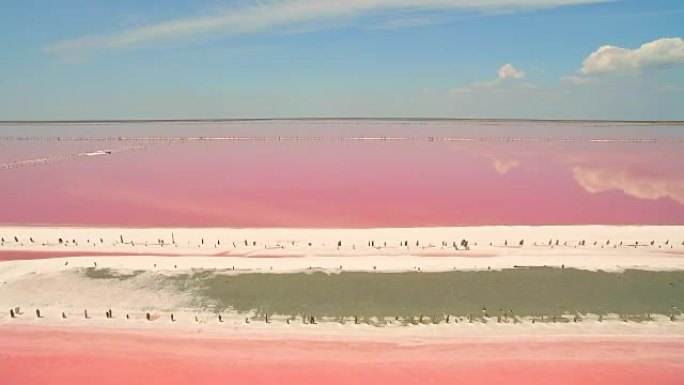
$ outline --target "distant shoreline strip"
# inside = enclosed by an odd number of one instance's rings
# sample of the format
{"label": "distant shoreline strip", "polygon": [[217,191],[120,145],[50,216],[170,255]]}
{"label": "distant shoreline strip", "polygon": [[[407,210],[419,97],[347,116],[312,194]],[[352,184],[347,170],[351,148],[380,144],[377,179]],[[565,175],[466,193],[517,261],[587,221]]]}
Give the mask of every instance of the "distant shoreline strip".
{"label": "distant shoreline strip", "polygon": [[0,141],[171,141],[175,142],[194,141],[327,141],[331,142],[340,141],[409,141],[432,142],[495,142],[550,143],[647,143],[651,144],[666,143],[684,143],[684,138],[528,138],[506,137],[456,137],[416,136],[355,136],[345,137],[323,136],[237,136],[215,137],[161,137],[97,136],[71,136],[67,137],[57,136],[2,136]]}

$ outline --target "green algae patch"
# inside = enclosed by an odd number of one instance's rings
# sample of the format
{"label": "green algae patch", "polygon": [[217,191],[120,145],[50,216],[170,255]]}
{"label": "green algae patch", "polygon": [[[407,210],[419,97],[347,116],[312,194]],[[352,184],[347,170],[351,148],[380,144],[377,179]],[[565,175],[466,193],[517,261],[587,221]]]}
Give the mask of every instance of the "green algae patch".
{"label": "green algae patch", "polygon": [[307,314],[330,317],[352,316],[373,317],[409,317],[421,314],[432,315],[480,316],[486,313],[491,316],[506,312],[519,316],[560,316],[564,314],[628,314],[633,315],[649,313],[669,314],[684,307],[684,272],[654,272],[631,270],[619,273],[596,272],[572,269],[537,268],[533,269],[514,269],[498,271],[460,271],[437,273],[368,273],[354,272],[335,274],[314,273],[282,274],[245,274],[233,276],[215,275],[203,280],[199,292],[217,302],[218,309],[231,309],[243,312],[253,311],[289,315]]}
{"label": "green algae patch", "polygon": [[113,269],[107,268],[99,268],[92,267],[81,270],[84,277],[95,279],[110,279],[127,280],[137,277],[146,272],[143,270],[136,270],[129,273],[124,273]]}
{"label": "green algae patch", "polygon": [[[680,309],[684,309],[684,272],[662,272],[630,270],[621,273],[551,268],[517,268],[498,271],[457,271],[433,273],[407,272],[403,273],[344,272],[336,274],[317,272],[283,274],[245,273],[237,274],[219,271],[199,271],[167,276],[155,274],[154,282],[180,292],[192,292],[198,306],[216,311],[297,316],[303,315],[329,318],[356,317],[367,320],[399,317],[404,320],[417,319],[422,314],[428,320],[443,320],[445,316],[482,318],[502,316],[513,317],[555,317],[560,322],[572,321],[574,314],[580,319],[583,314],[621,314],[633,321],[649,320],[650,314],[680,314]],[[113,273],[97,272],[100,276]]]}

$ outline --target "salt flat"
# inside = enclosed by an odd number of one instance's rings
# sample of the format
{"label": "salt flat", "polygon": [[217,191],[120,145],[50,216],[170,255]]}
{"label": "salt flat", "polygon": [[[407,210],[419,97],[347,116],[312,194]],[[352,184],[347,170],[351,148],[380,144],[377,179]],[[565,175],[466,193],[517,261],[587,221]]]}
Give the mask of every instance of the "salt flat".
{"label": "salt flat", "polygon": [[[570,316],[564,322],[583,312],[592,313],[592,321],[600,313],[625,312],[605,319],[621,320],[623,316],[641,319],[649,312],[658,313],[664,322],[680,311],[669,307],[677,305],[677,272],[684,270],[684,247],[680,239],[684,228],[679,226],[514,226],[492,227],[378,229],[246,229],[190,228],[173,229],[10,227],[0,228],[4,242],[0,251],[1,307],[41,308],[44,316],[63,322],[81,317],[85,308],[100,317],[110,308],[138,319],[151,310],[166,320],[172,312],[198,322],[213,319],[224,310],[226,319],[238,324],[245,322],[245,316],[259,319],[270,312],[272,319],[282,323],[296,315],[304,316],[308,308],[297,300],[313,301],[308,311],[335,321],[340,316],[358,314],[376,324],[385,324],[387,315],[402,315],[402,324],[414,323],[423,302],[427,321],[432,315],[439,324],[450,311],[462,321],[470,315],[480,319],[479,304],[469,300],[480,298],[492,306],[511,307],[528,323],[544,315]],[[366,272],[393,274],[405,272],[434,274],[499,271],[503,274],[456,278],[461,282],[473,282],[462,287],[444,288],[443,295],[465,295],[469,297],[444,299],[441,304],[426,305],[440,298],[440,289],[412,293],[426,297],[398,303],[384,313],[367,312],[331,292],[327,297],[331,303],[338,301],[339,308],[333,313],[316,306],[326,298],[311,297],[311,290],[355,290],[355,285],[367,286],[366,278],[348,275]],[[449,276],[426,275],[418,281],[408,276],[380,285],[374,295],[382,301],[397,301],[383,295],[382,288],[395,287],[396,296],[411,295],[404,285],[418,284],[422,288],[438,282],[450,283]],[[242,294],[272,301],[268,308],[253,302],[224,302],[225,298],[239,299],[224,287],[223,281],[244,282],[239,288]],[[518,298],[512,289],[505,289],[492,297],[479,297],[486,285],[514,284],[521,279],[526,283],[540,282],[540,286],[520,285]],[[255,274],[306,274],[300,279],[241,281],[231,277]],[[559,296],[558,305],[535,306],[534,301],[519,301],[531,293],[540,291]],[[585,271],[620,273],[628,270],[644,271],[624,282],[580,272]],[[310,290],[299,288],[297,282],[314,279],[316,274],[344,274],[333,287],[331,278],[308,283]],[[641,295],[648,306],[630,304],[617,306],[625,296]],[[601,300],[603,293],[609,306],[601,307],[582,298]],[[562,276],[552,270],[526,271],[538,267],[551,267],[567,271]],[[583,295],[586,288],[583,282],[605,292]],[[559,300],[570,297],[563,290],[580,297],[567,303]],[[648,271],[672,272],[676,275],[647,275]],[[488,317],[508,316],[495,308]],[[273,293],[288,295],[292,290],[290,297],[276,298]],[[273,291],[259,292],[260,288],[272,287]],[[380,309],[383,302],[368,306]],[[361,302],[366,293],[357,293]]]}
{"label": "salt flat", "polygon": [[[58,257],[80,256],[63,261],[29,261],[4,263],[0,272],[1,277],[25,266],[31,269],[57,269],[66,262],[71,266],[97,266],[136,269],[238,268],[274,272],[292,272],[314,267],[337,270],[342,263],[344,270],[361,271],[411,271],[420,267],[422,271],[444,271],[464,269],[511,268],[515,266],[564,266],[585,269],[620,270],[631,267],[659,270],[684,270],[684,226],[484,226],[480,227],[349,229],[189,228],[150,228],[0,227],[3,242],[0,248],[0,260],[24,259],[40,257]],[[175,256],[184,258],[163,258],[167,256]]]}

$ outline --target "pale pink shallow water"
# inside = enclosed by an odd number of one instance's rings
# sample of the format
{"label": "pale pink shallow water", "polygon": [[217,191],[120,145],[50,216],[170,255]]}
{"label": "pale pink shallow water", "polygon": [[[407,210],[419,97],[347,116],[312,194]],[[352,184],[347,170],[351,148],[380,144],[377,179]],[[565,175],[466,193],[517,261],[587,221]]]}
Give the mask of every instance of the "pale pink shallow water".
{"label": "pale pink shallow water", "polygon": [[[184,254],[156,253],[152,254],[119,252],[68,252],[70,251],[60,252],[28,251],[0,251],[0,262],[5,261],[23,260],[44,259],[70,257],[117,257],[126,256],[134,258],[137,257],[145,257],[151,255],[155,256],[174,257],[182,256],[184,257],[193,256],[204,257],[208,254]],[[300,258],[304,255],[294,254],[282,254],[277,256],[265,254],[246,254],[226,252],[209,254],[215,256],[226,256],[252,258]]]}
{"label": "pale pink shallow water", "polygon": [[544,339],[499,341],[490,339],[403,341],[387,342],[353,339],[344,341],[333,338],[315,340],[293,337],[251,338],[247,336],[211,337],[195,334],[176,335],[165,332],[131,332],[53,327],[3,326],[0,330],[0,374],[3,385],[56,384],[205,384],[209,383],[262,384],[412,384],[503,384],[516,385],[553,384],[602,385],[607,384],[640,385],[647,384],[680,385],[684,376],[684,341],[678,339],[653,341],[629,339]]}
{"label": "pale pink shallow water", "polygon": [[[124,253],[98,252],[53,252],[31,251],[0,251],[0,262],[5,261],[22,260],[45,259],[69,257],[76,257],[87,256],[92,257],[121,256],[145,256],[145,254],[137,253],[130,253],[122,252]],[[154,254],[158,256],[173,256],[173,254],[165,254]]]}
{"label": "pale pink shallow water", "polygon": [[[0,224],[112,226],[332,227],[411,227],[416,226],[585,224],[684,224],[684,143],[550,143],[448,142],[430,141],[429,137],[661,138],[682,140],[682,126],[570,123],[565,124],[417,122],[330,122],[269,122],[198,124],[57,125],[2,127],[9,135],[166,136],[325,136],[327,140],[307,141],[199,141],[168,144],[165,140],[150,149],[55,162],[48,165],[0,171]],[[139,141],[97,140],[81,141],[9,141],[0,141],[0,163],[124,147]],[[414,137],[408,141],[336,141],[337,136],[388,136]]]}
{"label": "pale pink shallow water", "polygon": [[594,224],[684,224],[684,168],[684,145],[622,144],[460,144],[417,142],[380,143],[300,142],[295,143],[269,142],[221,143],[195,142],[164,145],[150,150],[53,163],[49,165],[0,171],[0,224],[35,224],[117,226],[332,227],[389,227],[487,225]]}

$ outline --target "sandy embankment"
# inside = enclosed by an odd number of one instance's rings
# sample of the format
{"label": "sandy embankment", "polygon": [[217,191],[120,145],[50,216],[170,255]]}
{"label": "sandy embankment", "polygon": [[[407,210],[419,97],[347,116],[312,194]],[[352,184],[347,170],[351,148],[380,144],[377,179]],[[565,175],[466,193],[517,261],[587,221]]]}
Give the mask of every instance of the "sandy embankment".
{"label": "sandy embankment", "polygon": [[[443,271],[459,269],[511,268],[516,265],[544,265],[574,267],[583,269],[615,271],[630,267],[655,270],[684,270],[684,226],[497,226],[491,227],[378,229],[160,229],[16,227],[0,227],[0,234],[4,240],[0,248],[0,260],[10,260],[79,256],[58,261],[33,261],[4,263],[0,269],[0,278],[10,271],[27,269],[32,270],[58,269],[68,261],[70,266],[94,266],[131,269],[233,268],[281,272],[304,270],[310,266],[325,269],[338,269],[368,271],[411,271],[420,267],[422,271]],[[469,241],[469,251],[459,245],[464,238]],[[169,256],[177,256],[186,258],[164,258]]]}
{"label": "sandy embankment", "polygon": [[[86,279],[73,273],[84,267],[110,268],[119,271],[143,270],[168,275],[192,272],[192,268],[233,270],[240,272],[292,272],[313,269],[334,272],[343,271],[434,271],[504,269],[517,265],[532,266],[546,265],[617,271],[632,267],[649,270],[684,270],[684,227],[573,226],[569,227],[506,227],[348,230],[290,229],[141,229],[14,227],[0,228],[4,243],[0,248],[0,291],[0,302],[6,309],[19,302],[41,303],[42,318],[36,318],[33,308],[23,308],[20,317],[13,319],[4,310],[0,316],[0,369],[2,384],[77,384],[151,383],[178,384],[224,381],[255,384],[288,383],[391,383],[395,385],[420,383],[519,384],[680,384],[684,371],[684,324],[656,314],[654,322],[621,322],[616,315],[602,322],[590,317],[578,323],[495,323],[465,322],[383,327],[329,322],[307,325],[302,322],[244,322],[244,315],[228,315],[220,322],[214,313],[202,313],[187,307],[191,294],[138,289],[130,280],[108,285],[107,280]],[[169,312],[154,311],[150,322],[136,303],[153,303]],[[105,295],[115,309],[112,319],[105,318],[102,301]],[[469,239],[470,250],[452,247],[463,239]],[[78,296],[78,308],[65,297],[60,292]],[[53,292],[47,293],[34,283],[50,283]],[[83,315],[83,305],[92,310],[87,320]],[[128,320],[122,309],[136,310]],[[176,314],[174,323],[167,312]],[[60,317],[66,309],[69,318]]]}
{"label": "sandy embankment", "polygon": [[[332,273],[361,271],[378,272],[401,272],[410,271],[433,272],[510,269],[516,266],[550,266],[593,270],[620,271],[630,268],[646,270],[684,271],[683,245],[679,237],[684,237],[684,227],[662,226],[569,226],[523,227],[484,227],[385,229],[155,229],[12,227],[0,228],[0,234],[4,240],[0,254],[28,257],[44,256],[56,258],[0,261],[0,305],[7,309],[18,306],[29,308],[40,307],[46,318],[59,320],[63,310],[71,321],[88,309],[99,317],[110,307],[118,313],[126,311],[140,317],[148,308],[167,317],[174,311],[179,318],[185,310],[188,319],[193,319],[199,308],[208,312],[199,318],[216,318],[216,310],[207,304],[197,307],[197,285],[171,289],[160,280],[179,275],[191,276],[199,270],[219,269],[229,275],[248,273],[276,273],[321,271]],[[81,268],[110,269],[115,272],[131,273],[148,272],[139,279],[89,279]],[[460,246],[463,239],[469,240],[469,249]],[[11,322],[25,322],[28,316],[21,316]],[[235,318],[237,323],[245,321],[243,315]],[[658,297],[661,305],[669,299]],[[508,300],[503,306],[516,306]],[[9,316],[3,313],[0,322]],[[496,302],[490,298],[486,303]]]}

